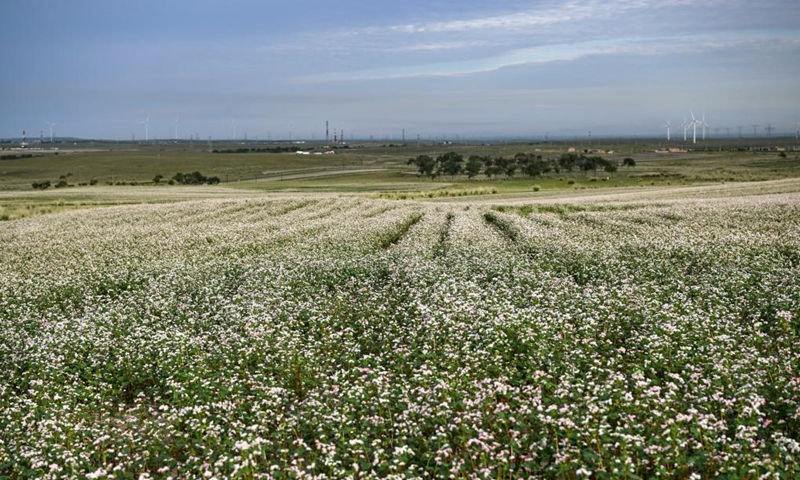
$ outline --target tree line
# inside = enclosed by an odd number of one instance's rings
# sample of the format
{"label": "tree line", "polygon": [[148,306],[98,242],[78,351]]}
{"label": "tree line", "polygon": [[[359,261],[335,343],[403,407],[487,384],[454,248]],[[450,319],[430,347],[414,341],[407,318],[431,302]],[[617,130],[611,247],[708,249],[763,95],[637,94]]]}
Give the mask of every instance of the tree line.
{"label": "tree line", "polygon": [[[464,174],[471,179],[482,173],[489,178],[504,176],[511,178],[518,173],[532,177],[536,177],[551,172],[559,173],[563,171],[571,172],[575,170],[586,172],[596,172],[599,168],[606,172],[616,172],[618,167],[617,162],[611,161],[600,156],[588,156],[584,154],[572,153],[566,153],[555,159],[547,159],[540,155],[529,153],[518,153],[511,158],[487,156],[471,155],[465,160],[461,154],[454,152],[449,152],[435,157],[427,155],[420,155],[415,158],[410,158],[406,164],[416,166],[420,176],[435,178],[443,175],[454,176]],[[622,166],[635,166],[635,161],[631,158],[625,158]]]}

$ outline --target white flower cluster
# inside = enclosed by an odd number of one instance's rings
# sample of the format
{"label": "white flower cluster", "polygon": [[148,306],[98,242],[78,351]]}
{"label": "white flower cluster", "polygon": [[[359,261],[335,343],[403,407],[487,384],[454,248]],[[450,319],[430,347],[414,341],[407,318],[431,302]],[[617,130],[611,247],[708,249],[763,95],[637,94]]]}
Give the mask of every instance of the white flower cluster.
{"label": "white flower cluster", "polygon": [[800,476],[800,201],[792,194],[750,198],[492,208],[479,204],[398,203],[371,199],[309,196],[198,200],[172,204],[110,207],[6,222],[0,238],[0,478],[331,478],[714,477]]}

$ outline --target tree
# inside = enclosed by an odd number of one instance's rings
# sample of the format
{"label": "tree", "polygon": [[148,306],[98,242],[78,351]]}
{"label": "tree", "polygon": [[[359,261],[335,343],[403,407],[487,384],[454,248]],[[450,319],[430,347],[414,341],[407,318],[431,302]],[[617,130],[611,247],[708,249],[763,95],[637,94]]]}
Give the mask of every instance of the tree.
{"label": "tree", "polygon": [[599,156],[587,157],[581,154],[580,159],[580,164],[581,170],[587,172],[591,170],[596,173],[597,169],[601,167],[606,171],[610,172],[609,168],[616,168],[613,163]]}
{"label": "tree", "polygon": [[438,167],[438,173],[446,174],[452,177],[462,172],[463,168],[463,156],[455,152],[448,152],[448,153],[438,156],[436,160]]}
{"label": "tree", "polygon": [[636,166],[636,163],[634,159],[629,157],[628,157],[623,160],[623,166],[628,167],[632,167]]}
{"label": "tree", "polygon": [[573,168],[579,165],[581,157],[577,154],[573,152],[574,153],[568,153],[562,154],[558,161],[558,164],[560,168],[571,172]]}
{"label": "tree", "polygon": [[153,183],[157,184],[161,183],[160,182],[163,178],[163,176],[159,174],[160,175],[156,175],[153,179]]}
{"label": "tree", "polygon": [[522,172],[531,177],[535,177],[551,171],[553,169],[550,161],[543,159],[542,155],[524,154],[523,155],[517,154],[516,158],[521,167]]}
{"label": "tree", "polygon": [[183,173],[179,172],[169,181],[170,185],[174,183],[189,185],[198,185],[206,183],[211,184],[215,184],[220,182],[218,177],[207,178],[198,171],[189,173]]}
{"label": "tree", "polygon": [[496,160],[490,156],[485,156],[481,159],[485,167],[484,170],[484,174],[490,179],[494,176],[498,175],[502,173],[502,169],[496,164]]}
{"label": "tree", "polygon": [[513,177],[518,167],[517,162],[515,158],[509,159],[504,157],[500,157],[495,160],[495,165],[497,165],[502,173],[505,173],[506,176],[510,178]]}
{"label": "tree", "polygon": [[471,179],[478,175],[482,169],[483,163],[480,156],[473,155],[469,157],[465,166],[465,172],[470,180]]}
{"label": "tree", "polygon": [[418,157],[409,159],[407,164],[416,166],[418,170],[420,176],[426,176],[431,178],[435,178],[436,161],[431,157],[427,155],[419,155]]}

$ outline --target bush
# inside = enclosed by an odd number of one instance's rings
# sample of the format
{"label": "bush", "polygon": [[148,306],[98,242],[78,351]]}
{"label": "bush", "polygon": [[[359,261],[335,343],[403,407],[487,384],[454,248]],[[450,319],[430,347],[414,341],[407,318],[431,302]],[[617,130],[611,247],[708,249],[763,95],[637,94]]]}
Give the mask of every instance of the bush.
{"label": "bush", "polygon": [[55,188],[64,188],[68,186],[68,184],[66,180],[62,179],[57,183],[55,184]]}
{"label": "bush", "polygon": [[187,185],[194,185],[207,184],[212,185],[220,183],[220,179],[215,176],[210,178],[205,176],[198,171],[188,173],[177,172],[169,183],[171,185],[175,183]]}
{"label": "bush", "polygon": [[533,187],[533,191],[537,192],[541,190],[541,186],[539,185],[534,185]]}
{"label": "bush", "polygon": [[89,181],[89,185],[93,186],[98,184],[98,180],[96,179],[92,179]]}
{"label": "bush", "polygon": [[156,175],[153,179],[153,183],[158,184],[159,184],[163,177],[162,175]]}
{"label": "bush", "polygon": [[45,190],[51,186],[51,183],[48,179],[47,181],[35,182],[32,183],[32,187],[35,189]]}

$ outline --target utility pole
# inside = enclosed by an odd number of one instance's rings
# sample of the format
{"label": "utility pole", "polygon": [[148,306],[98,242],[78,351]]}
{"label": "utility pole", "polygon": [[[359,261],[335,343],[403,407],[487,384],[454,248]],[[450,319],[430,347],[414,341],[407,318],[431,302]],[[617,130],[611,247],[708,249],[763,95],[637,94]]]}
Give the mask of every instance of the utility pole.
{"label": "utility pole", "polygon": [[774,129],[774,127],[770,124],[768,124],[765,128],[765,129],[767,132],[768,139],[769,138],[771,138],[771,134]]}

